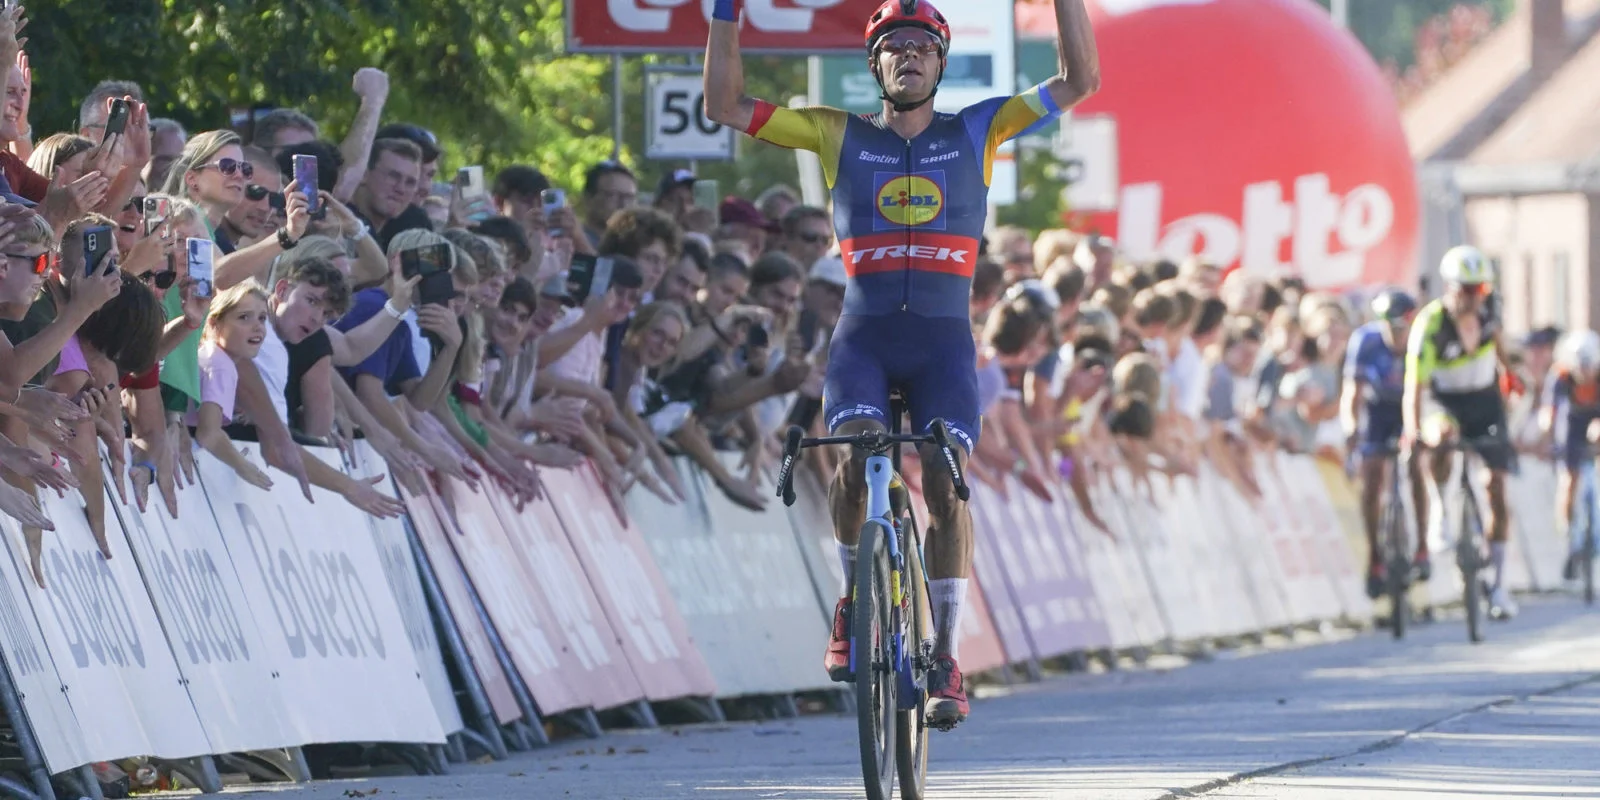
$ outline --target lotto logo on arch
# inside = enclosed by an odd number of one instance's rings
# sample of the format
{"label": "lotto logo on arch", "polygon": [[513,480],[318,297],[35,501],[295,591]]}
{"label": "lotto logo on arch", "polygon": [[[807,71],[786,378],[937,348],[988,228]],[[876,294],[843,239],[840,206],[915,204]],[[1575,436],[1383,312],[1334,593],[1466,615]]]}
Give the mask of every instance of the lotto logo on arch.
{"label": "lotto logo on arch", "polygon": [[921,226],[933,222],[940,217],[944,207],[944,191],[939,182],[928,176],[920,175],[902,176],[895,177],[879,185],[876,202],[878,213],[883,219],[896,226]]}

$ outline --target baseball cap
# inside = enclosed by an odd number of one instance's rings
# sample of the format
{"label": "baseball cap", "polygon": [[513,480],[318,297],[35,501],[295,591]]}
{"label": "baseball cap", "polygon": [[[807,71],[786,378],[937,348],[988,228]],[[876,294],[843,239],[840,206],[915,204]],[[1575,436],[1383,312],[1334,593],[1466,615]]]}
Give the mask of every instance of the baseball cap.
{"label": "baseball cap", "polygon": [[770,233],[778,233],[781,229],[779,223],[769,219],[750,201],[741,197],[731,196],[723,200],[719,207],[719,219],[721,224],[743,224],[764,229]]}
{"label": "baseball cap", "polygon": [[424,163],[436,161],[440,157],[442,150],[435,135],[430,131],[417,125],[408,123],[391,123],[380,128],[375,135],[374,139],[395,138],[408,140],[418,145],[423,153],[423,159]]}
{"label": "baseball cap", "polygon": [[1548,326],[1526,334],[1523,343],[1523,347],[1548,347],[1553,346],[1561,339],[1562,332],[1558,327]]}
{"label": "baseball cap", "polygon": [[692,186],[697,179],[696,173],[688,169],[676,169],[664,175],[658,185],[657,197],[665,196],[672,189],[682,186]]}
{"label": "baseball cap", "polygon": [[843,288],[847,286],[848,277],[842,259],[836,257],[822,256],[811,267],[809,273],[809,280],[815,282],[823,282]]}

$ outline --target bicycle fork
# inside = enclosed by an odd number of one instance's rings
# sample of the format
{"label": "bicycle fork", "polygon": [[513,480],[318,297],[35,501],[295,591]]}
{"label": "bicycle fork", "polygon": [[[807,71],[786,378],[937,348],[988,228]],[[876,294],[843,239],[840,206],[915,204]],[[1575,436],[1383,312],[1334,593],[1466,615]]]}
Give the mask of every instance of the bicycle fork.
{"label": "bicycle fork", "polygon": [[[916,612],[908,606],[911,592],[908,586],[906,556],[900,545],[900,521],[895,518],[891,500],[891,483],[895,474],[891,459],[885,455],[868,456],[866,467],[866,482],[868,489],[867,523],[877,523],[884,536],[890,563],[888,590],[892,608],[890,630],[883,632],[890,637],[892,666],[896,679],[898,705],[903,709],[913,707],[919,702],[919,693],[912,667],[913,654],[909,650],[906,633],[909,614]],[[856,662],[857,642],[851,641],[851,669],[859,675]]]}

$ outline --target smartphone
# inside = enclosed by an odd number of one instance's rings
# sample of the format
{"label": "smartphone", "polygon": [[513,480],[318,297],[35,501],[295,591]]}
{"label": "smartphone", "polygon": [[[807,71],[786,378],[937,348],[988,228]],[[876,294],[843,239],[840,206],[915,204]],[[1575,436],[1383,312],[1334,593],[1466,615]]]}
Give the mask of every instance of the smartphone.
{"label": "smartphone", "polygon": [[481,164],[459,168],[456,181],[463,199],[471,207],[476,204],[476,209],[468,212],[468,217],[471,221],[478,222],[488,218],[491,214],[487,207],[487,198],[488,194],[484,181],[484,172]]}
{"label": "smartphone", "polygon": [[720,199],[720,193],[718,183],[715,179],[703,179],[694,181],[693,188],[693,204],[697,207],[713,211],[717,210]]}
{"label": "smartphone", "polygon": [[427,273],[417,287],[418,305],[447,305],[456,295],[451,276],[448,272],[440,272]]}
{"label": "smartphone", "polygon": [[568,292],[580,307],[593,295],[602,294],[608,291],[614,263],[610,257],[597,257],[585,254],[574,254],[568,273]]}
{"label": "smartphone", "polygon": [[435,244],[401,251],[402,274],[405,279],[420,276],[425,277],[437,273],[448,273],[450,265],[450,244]]}
{"label": "smartphone", "polygon": [[143,206],[143,221],[144,235],[150,236],[162,222],[169,218],[171,211],[171,199],[166,197],[146,197]]}
{"label": "smartphone", "polygon": [[[566,206],[566,197],[563,189],[546,189],[540,194],[546,220],[556,211]],[[552,236],[559,237],[565,234],[559,227],[552,227],[547,232]]]}
{"label": "smartphone", "polygon": [[186,242],[187,266],[188,277],[195,282],[195,295],[201,297],[210,297],[213,290],[213,241],[202,238],[188,238]]}
{"label": "smartphone", "polygon": [[125,98],[114,98],[104,130],[106,137],[123,133],[130,114],[130,104]]}
{"label": "smartphone", "polygon": [[798,321],[797,331],[801,340],[802,346],[806,353],[810,353],[815,348],[820,321],[817,313],[807,310],[803,310]]}
{"label": "smartphone", "polygon": [[114,245],[114,240],[111,226],[97,225],[83,229],[83,241],[85,261],[85,277],[92,276],[103,266],[103,274],[108,274],[115,269],[115,259],[110,256]]}
{"label": "smartphone", "polygon": [[315,155],[294,155],[292,161],[293,179],[298,183],[300,190],[306,197],[311,218],[315,220],[323,220],[326,215],[326,209],[321,200],[318,174],[318,161]]}

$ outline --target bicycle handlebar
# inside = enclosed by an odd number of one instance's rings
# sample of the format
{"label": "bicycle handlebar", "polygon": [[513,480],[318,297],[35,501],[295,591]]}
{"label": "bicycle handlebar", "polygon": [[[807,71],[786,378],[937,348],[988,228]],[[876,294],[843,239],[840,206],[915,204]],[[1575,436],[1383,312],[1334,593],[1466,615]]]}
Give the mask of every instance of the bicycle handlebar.
{"label": "bicycle handlebar", "polygon": [[796,499],[792,483],[793,467],[801,450],[810,447],[837,445],[848,445],[879,455],[898,444],[935,444],[941,451],[955,487],[956,495],[964,502],[970,500],[970,489],[965,481],[950,443],[947,427],[943,419],[934,419],[930,425],[930,434],[891,434],[883,430],[872,430],[852,435],[805,438],[803,428],[791,425],[786,434],[783,457],[778,478],[777,492],[786,506],[792,506]]}

